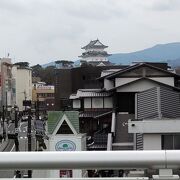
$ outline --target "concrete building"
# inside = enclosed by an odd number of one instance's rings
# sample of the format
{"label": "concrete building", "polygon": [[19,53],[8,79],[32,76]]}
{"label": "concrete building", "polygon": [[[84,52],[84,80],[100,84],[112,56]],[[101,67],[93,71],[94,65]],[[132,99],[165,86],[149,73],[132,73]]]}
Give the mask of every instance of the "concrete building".
{"label": "concrete building", "polygon": [[18,106],[20,111],[22,111],[24,110],[23,103],[24,100],[31,100],[32,102],[32,69],[28,67],[21,67],[18,65],[14,65],[12,69],[12,72],[14,80],[15,80],[16,98],[15,104]]}
{"label": "concrete building", "polygon": [[38,102],[39,110],[42,111],[50,111],[54,110],[55,105],[54,94],[54,86],[50,85],[46,85],[46,83],[42,82],[36,82],[38,83],[33,83],[32,98],[33,103],[37,105],[37,101]]}
{"label": "concrete building", "polygon": [[12,66],[11,59],[9,58],[1,58],[0,61],[0,73],[1,77],[0,82],[0,100],[1,108],[4,104],[5,107],[10,107],[14,105],[15,101],[15,82],[12,76]]}
{"label": "concrete building", "polygon": [[151,150],[174,149],[180,149],[180,109],[180,103],[179,99],[180,95],[180,88],[159,86],[161,87],[156,87],[136,94],[136,102],[135,100],[136,105],[135,120],[129,120],[128,125],[128,129],[129,133],[134,133],[136,147],[135,148],[139,150]]}

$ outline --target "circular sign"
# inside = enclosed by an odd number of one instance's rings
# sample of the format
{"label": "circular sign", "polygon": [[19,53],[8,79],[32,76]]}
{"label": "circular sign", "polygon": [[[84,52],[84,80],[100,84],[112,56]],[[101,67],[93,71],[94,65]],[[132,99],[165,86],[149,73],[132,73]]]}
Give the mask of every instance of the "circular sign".
{"label": "circular sign", "polygon": [[69,140],[62,140],[58,142],[57,142],[55,146],[55,150],[58,151],[75,151],[76,150],[76,146],[74,142]]}

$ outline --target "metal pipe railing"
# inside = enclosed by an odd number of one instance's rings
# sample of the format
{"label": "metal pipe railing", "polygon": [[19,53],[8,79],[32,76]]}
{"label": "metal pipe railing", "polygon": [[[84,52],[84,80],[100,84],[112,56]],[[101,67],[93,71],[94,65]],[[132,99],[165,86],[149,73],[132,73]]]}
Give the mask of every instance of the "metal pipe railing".
{"label": "metal pipe railing", "polygon": [[169,168],[180,168],[180,151],[167,151],[164,150],[160,151],[84,151],[76,152],[57,152],[53,151],[49,152],[0,152],[0,169],[105,169],[136,168],[152,168],[156,169]]}

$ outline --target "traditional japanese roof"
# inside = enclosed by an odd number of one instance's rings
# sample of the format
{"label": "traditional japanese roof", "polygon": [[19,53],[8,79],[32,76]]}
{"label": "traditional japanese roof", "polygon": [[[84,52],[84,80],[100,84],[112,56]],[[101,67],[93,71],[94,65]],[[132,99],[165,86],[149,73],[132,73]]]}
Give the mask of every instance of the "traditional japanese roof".
{"label": "traditional japanese roof", "polygon": [[51,111],[49,112],[48,113],[48,130],[49,134],[53,134],[54,131],[59,123],[62,119],[65,114],[66,116],[78,134],[79,132],[79,112],[77,111]]}
{"label": "traditional japanese roof", "polygon": [[98,78],[99,80],[102,79],[106,78],[109,79],[113,79],[115,77],[131,71],[142,67],[148,67],[155,70],[169,74],[170,76],[179,77],[180,79],[180,75],[179,75],[167,70],[154,66],[151,65],[147,63],[138,63],[140,64],[136,64],[132,66],[128,66],[128,67],[118,71],[109,75]]}
{"label": "traditional japanese roof", "polygon": [[84,57],[82,58],[91,57],[98,57],[96,56],[101,57],[106,57],[112,55],[110,54],[109,54],[105,51],[90,51],[82,53],[82,55],[78,57]]}
{"label": "traditional japanese roof", "polygon": [[83,117],[87,118],[90,117],[95,119],[98,118],[103,117],[107,115],[112,114],[112,111],[83,111],[85,112],[81,112],[79,115],[79,117]]}
{"label": "traditional japanese roof", "polygon": [[112,95],[112,93],[110,92],[105,92],[101,89],[79,89],[77,92],[77,94],[74,94],[70,95],[70,99],[78,99],[84,97],[108,97]]}
{"label": "traditional japanese roof", "polygon": [[106,48],[109,46],[103,45],[98,39],[96,40],[89,41],[91,42],[87,45],[81,48],[81,49],[85,49],[98,48]]}

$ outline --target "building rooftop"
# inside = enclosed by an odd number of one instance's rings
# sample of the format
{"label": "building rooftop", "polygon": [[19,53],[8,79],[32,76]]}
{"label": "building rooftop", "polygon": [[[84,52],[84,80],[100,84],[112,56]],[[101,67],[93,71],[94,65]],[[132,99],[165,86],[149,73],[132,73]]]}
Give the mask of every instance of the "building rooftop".
{"label": "building rooftop", "polygon": [[49,134],[53,134],[54,131],[59,122],[59,120],[60,122],[62,118],[65,114],[77,132],[78,134],[79,132],[79,112],[75,111],[51,111],[49,112],[48,113],[48,130]]}

